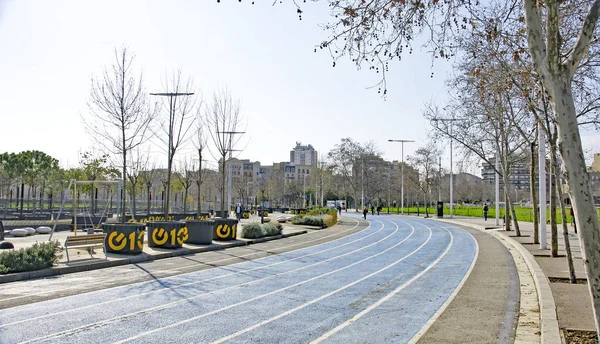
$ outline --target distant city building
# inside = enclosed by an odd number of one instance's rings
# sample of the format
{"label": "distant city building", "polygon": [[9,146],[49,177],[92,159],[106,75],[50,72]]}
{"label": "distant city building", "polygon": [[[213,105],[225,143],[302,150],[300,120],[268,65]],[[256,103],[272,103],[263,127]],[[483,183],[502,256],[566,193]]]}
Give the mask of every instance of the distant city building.
{"label": "distant city building", "polygon": [[[530,192],[530,165],[526,159],[525,162],[512,163],[511,170],[509,177],[509,183],[512,188],[525,192]],[[491,163],[483,162],[481,174],[485,183],[491,184],[495,184],[495,172],[494,167],[496,159],[492,158],[488,160]],[[504,189],[504,181],[501,176],[499,179],[501,194]]]}
{"label": "distant city building", "polygon": [[300,142],[296,142],[296,146],[290,152],[290,163],[296,165],[306,165],[315,167],[317,163],[317,151],[310,144],[306,145],[302,145]]}

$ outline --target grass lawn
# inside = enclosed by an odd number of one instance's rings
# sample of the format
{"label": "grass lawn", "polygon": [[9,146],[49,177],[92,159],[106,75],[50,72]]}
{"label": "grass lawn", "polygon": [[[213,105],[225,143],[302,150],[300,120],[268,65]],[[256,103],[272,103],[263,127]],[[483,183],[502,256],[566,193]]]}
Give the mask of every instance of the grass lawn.
{"label": "grass lawn", "polygon": [[[481,207],[462,206],[458,205],[453,207],[453,215],[460,216],[483,217],[483,211]],[[527,222],[533,222],[533,209],[525,207],[516,207],[515,209],[518,221]],[[423,207],[405,207],[404,209],[405,213],[414,214],[424,214],[426,209]],[[488,212],[488,218],[495,218],[495,207],[491,206]],[[562,217],[560,212],[560,208],[557,208],[557,223],[562,224]],[[427,210],[430,215],[436,215],[436,207],[429,207]],[[569,208],[566,208],[567,214],[567,222],[572,224],[572,219],[569,213]],[[391,213],[398,213],[402,209],[391,207],[390,210]],[[446,205],[444,208],[444,215],[450,215],[450,209]],[[503,218],[506,210],[505,208],[500,208],[500,218]],[[549,218],[550,208],[547,208],[547,218]],[[387,214],[387,208],[383,208],[382,212]]]}

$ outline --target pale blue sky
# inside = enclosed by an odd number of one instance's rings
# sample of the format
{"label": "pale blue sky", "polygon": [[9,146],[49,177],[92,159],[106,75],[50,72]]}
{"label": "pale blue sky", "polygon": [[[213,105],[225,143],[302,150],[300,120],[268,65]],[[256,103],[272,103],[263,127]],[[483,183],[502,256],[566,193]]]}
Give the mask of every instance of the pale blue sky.
{"label": "pale blue sky", "polygon": [[[312,144],[320,152],[326,153],[344,136],[363,142],[373,139],[389,159],[400,159],[400,145],[388,143],[387,139],[415,139],[417,143],[405,146],[405,157],[426,140],[428,127],[421,115],[423,104],[431,99],[442,102],[445,98],[444,79],[451,69],[449,62],[437,61],[433,69],[436,78],[429,78],[432,71],[429,55],[417,47],[412,55],[406,55],[401,63],[393,63],[388,79],[389,95],[386,102],[370,86],[378,81],[378,75],[366,70],[357,71],[348,59],[339,62],[334,69],[328,52],[313,52],[314,47],[327,36],[317,25],[329,20],[326,2],[305,4],[303,20],[299,21],[291,2],[271,6],[273,0],[243,1],[223,0],[220,5],[214,0],[135,1],[39,0],[0,0],[0,112],[4,126],[1,151],[42,150],[61,160],[62,165],[75,165],[78,152],[92,146],[80,120],[80,114],[86,115],[91,76],[100,72],[103,66],[112,62],[114,48],[126,45],[136,54],[136,65],[144,69],[145,85],[149,92],[161,91],[161,80],[165,74],[179,68],[187,75],[194,77],[199,92],[208,99],[216,88],[227,86],[241,102],[242,115],[247,121],[247,147],[240,157],[267,164],[287,160],[296,141]],[[191,153],[188,147],[178,158]]]}

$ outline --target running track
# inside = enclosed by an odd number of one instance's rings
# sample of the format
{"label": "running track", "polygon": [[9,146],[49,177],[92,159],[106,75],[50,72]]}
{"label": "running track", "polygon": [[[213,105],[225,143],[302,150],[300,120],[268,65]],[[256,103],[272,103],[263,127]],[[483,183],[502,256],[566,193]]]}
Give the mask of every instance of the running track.
{"label": "running track", "polygon": [[0,343],[299,343],[414,342],[426,330],[452,298],[471,269],[478,252],[477,244],[471,235],[459,228],[432,221],[383,215],[369,218],[370,226],[363,231],[320,245],[232,265],[11,308],[0,311]]}

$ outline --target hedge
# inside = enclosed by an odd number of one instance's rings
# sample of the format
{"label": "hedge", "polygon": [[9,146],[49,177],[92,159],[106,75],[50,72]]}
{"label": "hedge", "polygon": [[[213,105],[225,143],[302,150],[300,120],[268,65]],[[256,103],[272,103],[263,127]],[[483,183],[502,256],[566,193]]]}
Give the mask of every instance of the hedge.
{"label": "hedge", "polygon": [[30,271],[38,270],[51,267],[58,262],[61,257],[58,253],[62,251],[62,247],[58,241],[37,243],[30,247],[0,253],[0,274]]}

